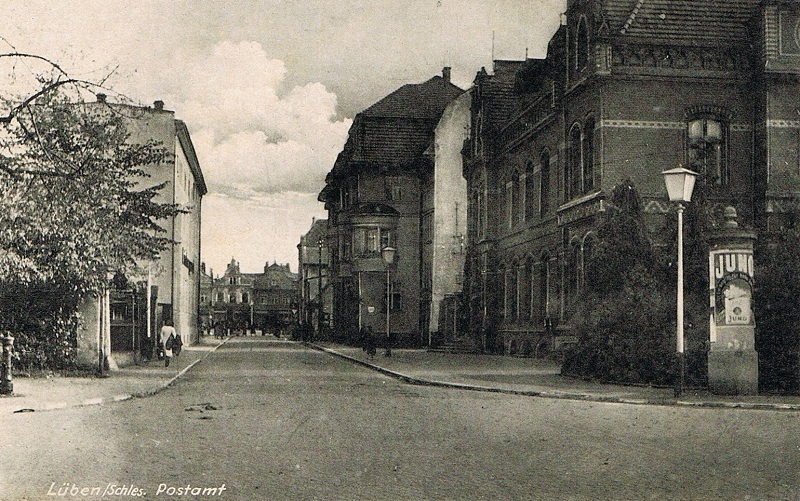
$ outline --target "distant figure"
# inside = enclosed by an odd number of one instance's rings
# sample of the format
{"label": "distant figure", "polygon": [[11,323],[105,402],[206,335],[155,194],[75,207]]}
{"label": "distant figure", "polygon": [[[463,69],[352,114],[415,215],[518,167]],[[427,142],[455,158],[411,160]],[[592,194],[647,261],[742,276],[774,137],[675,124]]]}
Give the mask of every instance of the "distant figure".
{"label": "distant figure", "polygon": [[177,335],[176,331],[172,325],[172,320],[165,320],[164,324],[161,329],[160,334],[159,341],[163,348],[164,353],[165,367],[169,367],[171,357],[173,356],[173,347]]}
{"label": "distant figure", "polygon": [[368,326],[365,331],[364,338],[364,349],[370,358],[374,357],[376,353],[376,340],[371,326]]}
{"label": "distant figure", "polygon": [[182,344],[183,344],[181,336],[176,333],[178,332],[176,332],[172,346],[173,356],[177,357],[179,356],[182,349]]}

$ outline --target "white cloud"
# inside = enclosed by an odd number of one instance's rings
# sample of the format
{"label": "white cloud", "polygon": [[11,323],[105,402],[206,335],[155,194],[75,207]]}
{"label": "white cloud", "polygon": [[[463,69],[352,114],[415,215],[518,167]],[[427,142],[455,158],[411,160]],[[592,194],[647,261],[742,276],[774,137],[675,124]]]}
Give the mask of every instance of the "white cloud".
{"label": "white cloud", "polygon": [[[287,190],[316,194],[324,185],[324,176],[329,171],[344,143],[350,124],[349,120],[335,121],[337,98],[318,82],[297,86],[282,94],[280,90],[287,72],[283,61],[268,58],[260,44],[253,42],[221,42],[211,48],[208,54],[188,58],[185,53],[175,58],[176,73],[185,84],[172,96],[174,107],[192,130],[195,144],[210,188],[238,198]],[[203,64],[193,64],[200,59]]]}
{"label": "white cloud", "polygon": [[282,61],[269,58],[260,44],[253,42],[235,43],[224,41],[199,54],[178,53],[172,63],[176,78],[170,82],[171,93],[164,98],[189,127],[210,192],[204,200],[203,221],[203,261],[218,270],[233,257],[241,262],[243,270],[259,271],[265,259],[296,263],[298,238],[310,228],[312,217],[325,217],[323,206],[315,200],[346,139],[351,120],[335,120],[337,98],[320,83],[310,83],[283,90],[287,69]]}

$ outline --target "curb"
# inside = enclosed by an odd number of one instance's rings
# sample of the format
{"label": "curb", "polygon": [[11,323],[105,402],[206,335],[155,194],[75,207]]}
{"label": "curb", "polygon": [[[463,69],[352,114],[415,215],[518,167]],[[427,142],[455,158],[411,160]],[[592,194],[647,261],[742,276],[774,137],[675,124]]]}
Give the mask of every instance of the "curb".
{"label": "curb", "polygon": [[10,411],[14,413],[39,412],[108,404],[130,400],[136,398],[143,398],[154,395],[171,386],[188,371],[207,357],[228,341],[228,339],[226,339],[215,346],[201,357],[191,363],[180,371],[167,382],[157,386],[149,390],[127,394],[121,394],[109,397],[99,397],[87,399],[71,404],[67,402],[58,402],[44,403],[35,407],[28,407]]}
{"label": "curb", "polygon": [[553,399],[634,405],[661,406],[693,408],[753,410],[788,411],[800,411],[800,404],[729,402],[669,400],[667,401],[607,396],[568,392],[529,390],[517,390],[468,384],[428,380],[407,375],[340,353],[332,349],[309,343],[303,343],[309,347],[324,352],[370,369],[406,383],[414,385],[447,388],[474,391]]}

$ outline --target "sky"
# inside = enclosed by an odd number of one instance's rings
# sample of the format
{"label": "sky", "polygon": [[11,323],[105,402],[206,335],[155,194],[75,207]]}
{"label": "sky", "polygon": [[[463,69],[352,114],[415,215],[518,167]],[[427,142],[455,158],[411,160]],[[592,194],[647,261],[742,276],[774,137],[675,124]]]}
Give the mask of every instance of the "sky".
{"label": "sky", "polygon": [[188,126],[209,191],[202,203],[202,262],[219,275],[232,258],[238,261],[243,272],[260,272],[266,263],[287,263],[297,272],[297,246],[300,236],[308,231],[314,218],[328,217],[317,196],[344,143],[354,115],[406,83],[421,83],[451,66],[453,83],[466,90],[482,66],[491,71],[493,58],[519,60],[529,57],[542,57],[567,5],[564,0],[5,0],[0,5],[2,53],[11,45],[18,51],[39,54],[58,62],[73,77],[97,80],[109,77],[104,85],[144,106],[161,99]]}

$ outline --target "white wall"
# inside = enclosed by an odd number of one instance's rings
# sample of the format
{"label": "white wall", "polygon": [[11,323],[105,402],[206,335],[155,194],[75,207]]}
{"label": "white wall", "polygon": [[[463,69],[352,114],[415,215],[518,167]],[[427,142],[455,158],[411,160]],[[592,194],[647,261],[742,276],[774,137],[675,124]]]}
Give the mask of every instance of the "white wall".
{"label": "white wall", "polygon": [[445,110],[435,132],[434,203],[433,272],[430,331],[437,332],[440,302],[446,295],[460,292],[462,287],[458,279],[463,273],[465,250],[460,244],[459,236],[466,239],[467,219],[467,186],[462,174],[462,147],[469,134],[470,120],[471,92],[467,91],[451,102]]}

